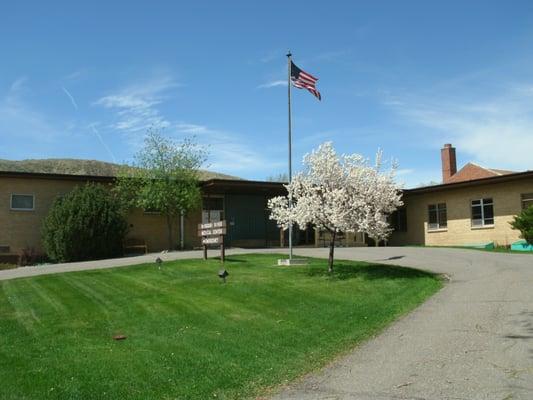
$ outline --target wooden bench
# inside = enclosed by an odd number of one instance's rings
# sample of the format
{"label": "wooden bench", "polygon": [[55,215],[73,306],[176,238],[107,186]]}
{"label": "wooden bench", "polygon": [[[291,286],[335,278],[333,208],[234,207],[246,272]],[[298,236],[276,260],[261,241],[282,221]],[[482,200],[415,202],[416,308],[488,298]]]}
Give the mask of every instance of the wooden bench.
{"label": "wooden bench", "polygon": [[19,254],[13,253],[10,252],[10,246],[6,245],[0,245],[0,263],[13,264],[18,264],[20,258]]}
{"label": "wooden bench", "polygon": [[133,238],[129,238],[124,241],[123,245],[123,249],[125,254],[129,252],[132,253],[132,252],[136,253],[140,251],[141,251],[145,254],[147,254],[148,250],[146,243],[144,239]]}

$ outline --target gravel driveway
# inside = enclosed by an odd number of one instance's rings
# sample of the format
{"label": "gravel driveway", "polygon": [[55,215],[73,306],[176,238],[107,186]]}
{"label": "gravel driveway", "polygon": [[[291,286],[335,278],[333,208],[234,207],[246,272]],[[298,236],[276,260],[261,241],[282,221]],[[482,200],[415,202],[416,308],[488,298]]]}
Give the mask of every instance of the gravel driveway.
{"label": "gravel driveway", "polygon": [[[366,248],[338,249],[335,256],[339,259],[364,260],[410,266],[447,274],[452,280],[444,288],[420,307],[390,327],[386,331],[338,359],[324,369],[304,377],[299,381],[281,389],[274,399],[329,399],[385,400],[394,399],[495,399],[500,400],[533,399],[533,255],[501,254],[470,250],[434,248],[390,248]],[[322,249],[297,250],[299,254],[326,257],[326,251]]]}

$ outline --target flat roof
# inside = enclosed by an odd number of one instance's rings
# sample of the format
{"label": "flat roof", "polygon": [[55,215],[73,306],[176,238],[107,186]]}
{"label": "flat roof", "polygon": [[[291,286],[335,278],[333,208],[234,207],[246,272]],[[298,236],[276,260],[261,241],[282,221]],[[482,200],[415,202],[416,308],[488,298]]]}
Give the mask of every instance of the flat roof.
{"label": "flat roof", "polygon": [[[287,192],[282,182],[256,181],[236,179],[226,179],[214,178],[199,182],[204,192],[213,194],[222,192],[226,193],[230,192],[241,193],[245,192],[250,193],[266,193],[283,194]],[[48,173],[25,172],[15,171],[0,171],[0,177],[32,179],[65,180],[69,180],[87,182],[94,182],[111,183],[116,180],[116,176],[83,175]]]}

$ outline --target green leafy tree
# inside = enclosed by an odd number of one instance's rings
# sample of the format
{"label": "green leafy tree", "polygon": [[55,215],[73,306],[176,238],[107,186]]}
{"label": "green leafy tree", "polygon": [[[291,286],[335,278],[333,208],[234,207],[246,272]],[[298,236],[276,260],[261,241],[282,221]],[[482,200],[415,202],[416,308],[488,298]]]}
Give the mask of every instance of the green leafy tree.
{"label": "green leafy tree", "polygon": [[521,213],[514,217],[514,220],[510,223],[513,228],[521,232],[521,237],[526,240],[527,244],[533,244],[533,205],[524,209]]}
{"label": "green leafy tree", "polygon": [[98,184],[87,184],[75,188],[68,194],[60,198],[56,199],[43,222],[42,233],[44,249],[51,260],[58,262],[67,262],[108,258],[122,255],[122,244],[127,231],[127,223],[120,204],[110,190]]}
{"label": "green leafy tree", "polygon": [[146,135],[143,148],[135,155],[133,164],[123,169],[117,181],[116,190],[126,208],[138,208],[160,212],[166,218],[168,234],[168,248],[173,250],[173,223],[179,216],[199,207],[201,203],[201,195],[199,183],[199,170],[206,159],[206,151],[191,139],[186,139],[178,143],[161,135],[158,130],[151,128]]}

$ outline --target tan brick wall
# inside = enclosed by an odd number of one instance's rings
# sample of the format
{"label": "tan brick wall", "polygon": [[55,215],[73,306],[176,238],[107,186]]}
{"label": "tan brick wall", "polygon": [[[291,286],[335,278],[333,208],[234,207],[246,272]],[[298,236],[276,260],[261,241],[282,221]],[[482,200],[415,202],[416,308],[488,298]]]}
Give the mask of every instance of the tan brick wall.
{"label": "tan brick wall", "polygon": [[[40,233],[42,222],[53,202],[59,195],[64,195],[70,191],[77,185],[83,185],[84,182],[72,180],[25,178],[5,178],[0,178],[0,245],[9,245],[11,253],[19,253],[23,248],[32,247],[41,252],[43,251]],[[166,219],[161,215],[145,213],[141,210],[135,210],[128,217],[128,222],[130,226],[128,237],[140,238],[145,240],[149,251],[160,251],[168,247]],[[185,217],[185,247],[189,248],[199,246],[199,241],[197,237],[197,225],[200,221],[201,215],[200,211],[196,211]],[[18,211],[10,210],[10,199],[12,193],[19,194],[33,194],[35,209],[31,211]],[[179,218],[173,224],[173,240],[177,247],[179,243]]]}
{"label": "tan brick wall", "polygon": [[[512,229],[509,223],[521,210],[521,194],[533,192],[533,179],[519,181],[487,184],[466,188],[450,189],[437,192],[418,194],[410,194],[404,198],[407,210],[408,232],[394,232],[390,241],[390,245],[427,245],[431,246],[464,245],[491,242],[501,246],[508,245],[519,239],[519,232]],[[493,198],[495,222],[493,227],[481,228],[471,228],[471,201],[480,198]],[[428,217],[428,204],[446,203],[448,226],[446,230],[435,232],[428,231],[427,227]]]}

